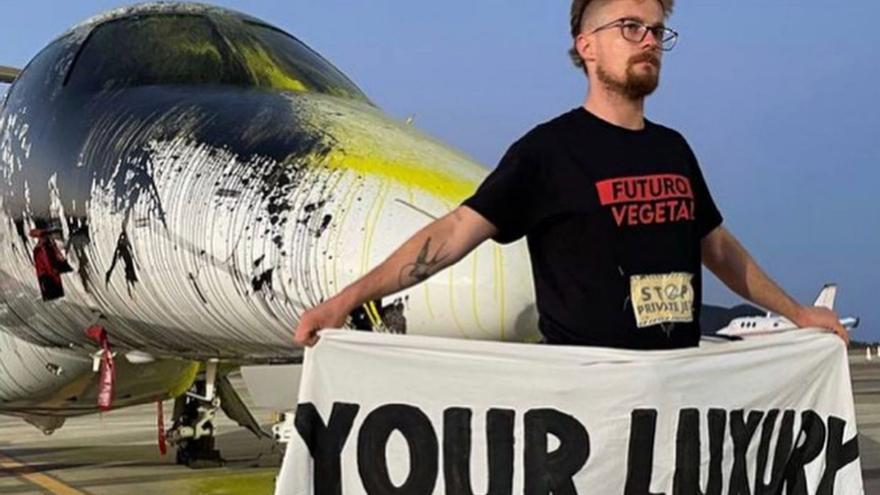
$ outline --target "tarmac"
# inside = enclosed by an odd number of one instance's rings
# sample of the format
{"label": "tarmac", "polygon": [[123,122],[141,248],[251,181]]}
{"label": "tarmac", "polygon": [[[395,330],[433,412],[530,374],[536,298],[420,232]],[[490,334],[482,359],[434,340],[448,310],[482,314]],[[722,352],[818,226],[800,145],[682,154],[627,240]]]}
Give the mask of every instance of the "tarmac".
{"label": "tarmac", "polygon": [[[275,480],[285,448],[269,439],[259,439],[219,412],[215,424],[217,433],[216,444],[226,462],[223,468],[201,469],[195,470],[175,464],[175,450],[169,446],[167,455],[161,457],[158,447],[157,407],[154,403],[101,414],[68,419],[65,425],[49,437],[19,418],[0,416],[0,495],[35,495],[39,494],[70,495],[202,495],[272,494]],[[238,376],[230,376],[232,382],[265,430],[269,432],[273,412],[253,407],[243,382]],[[163,403],[166,428],[170,426],[173,400]]]}
{"label": "tarmac", "polygon": [[[63,427],[51,436],[45,436],[35,428],[16,418],[0,416],[0,495],[34,495],[41,494],[64,495],[208,495],[271,494],[284,448],[267,439],[260,440],[219,413],[217,423],[217,445],[227,462],[223,468],[195,470],[175,465],[173,448],[163,457],[158,453],[156,406],[151,404],[103,414],[69,419]],[[851,372],[859,433],[859,443],[866,495],[880,494],[880,358],[869,362],[862,354],[850,356]],[[251,411],[267,427],[272,422],[271,411],[255,408]],[[250,406],[250,400],[240,379],[233,377],[232,382]],[[170,400],[163,405],[166,419],[170,423],[171,405]]]}

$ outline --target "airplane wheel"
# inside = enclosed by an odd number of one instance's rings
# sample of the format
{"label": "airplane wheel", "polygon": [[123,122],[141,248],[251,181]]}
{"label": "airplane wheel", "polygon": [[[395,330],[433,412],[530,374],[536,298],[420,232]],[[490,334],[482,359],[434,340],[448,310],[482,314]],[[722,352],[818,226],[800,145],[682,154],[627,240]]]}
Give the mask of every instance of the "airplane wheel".
{"label": "airplane wheel", "polygon": [[219,451],[214,448],[214,437],[204,437],[197,440],[188,440],[179,446],[176,456],[176,460],[177,464],[186,466],[193,469],[201,469],[222,467],[224,463]]}

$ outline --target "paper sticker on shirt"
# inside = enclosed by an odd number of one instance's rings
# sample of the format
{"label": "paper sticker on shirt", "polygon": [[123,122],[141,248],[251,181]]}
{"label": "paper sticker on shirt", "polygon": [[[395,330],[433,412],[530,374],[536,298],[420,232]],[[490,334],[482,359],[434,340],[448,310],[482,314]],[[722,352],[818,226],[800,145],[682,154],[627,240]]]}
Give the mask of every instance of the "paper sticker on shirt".
{"label": "paper sticker on shirt", "polygon": [[691,282],[693,275],[689,273],[679,272],[664,274],[638,275],[631,276],[631,299],[637,327],[642,328],[665,323],[693,322],[693,314],[694,293]]}

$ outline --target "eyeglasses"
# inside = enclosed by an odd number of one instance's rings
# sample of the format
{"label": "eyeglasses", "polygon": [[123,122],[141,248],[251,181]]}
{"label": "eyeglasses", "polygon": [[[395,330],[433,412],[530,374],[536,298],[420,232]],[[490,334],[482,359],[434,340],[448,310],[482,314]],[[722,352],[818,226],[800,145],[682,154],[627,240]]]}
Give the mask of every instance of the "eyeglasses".
{"label": "eyeglasses", "polygon": [[628,18],[623,18],[611,22],[595,29],[588,34],[591,34],[616,27],[620,28],[622,37],[627,40],[636,43],[642,43],[650,31],[653,35],[655,40],[659,41],[662,51],[669,51],[673,49],[677,42],[679,34],[676,31],[664,26],[649,26],[637,20]]}

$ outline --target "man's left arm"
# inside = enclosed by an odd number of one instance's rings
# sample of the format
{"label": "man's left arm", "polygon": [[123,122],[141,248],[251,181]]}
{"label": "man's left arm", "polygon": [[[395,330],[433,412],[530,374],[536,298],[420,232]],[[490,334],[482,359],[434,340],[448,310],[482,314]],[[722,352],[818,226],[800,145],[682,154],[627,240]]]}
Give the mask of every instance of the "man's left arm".
{"label": "man's left arm", "polygon": [[837,314],[833,311],[823,307],[801,305],[780,288],[760,267],[746,250],[730,232],[722,226],[718,226],[701,240],[702,263],[733,291],[742,297],[770,311],[783,316],[800,327],[815,327],[824,328],[834,332],[848,345],[850,335],[840,322]]}

